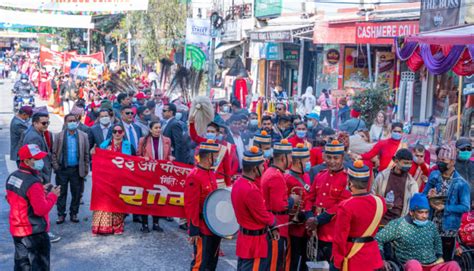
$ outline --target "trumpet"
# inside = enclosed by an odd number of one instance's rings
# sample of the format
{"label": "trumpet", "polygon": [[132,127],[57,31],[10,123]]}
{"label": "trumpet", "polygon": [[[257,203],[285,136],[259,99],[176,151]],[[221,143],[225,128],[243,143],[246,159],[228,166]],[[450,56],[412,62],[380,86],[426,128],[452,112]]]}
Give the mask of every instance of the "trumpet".
{"label": "trumpet", "polygon": [[292,222],[296,224],[304,222],[298,218],[298,214],[300,213],[301,207],[303,203],[304,189],[303,187],[296,186],[291,189],[291,194],[298,195],[300,196],[300,200],[299,201],[294,203],[293,207],[289,212],[290,217]]}

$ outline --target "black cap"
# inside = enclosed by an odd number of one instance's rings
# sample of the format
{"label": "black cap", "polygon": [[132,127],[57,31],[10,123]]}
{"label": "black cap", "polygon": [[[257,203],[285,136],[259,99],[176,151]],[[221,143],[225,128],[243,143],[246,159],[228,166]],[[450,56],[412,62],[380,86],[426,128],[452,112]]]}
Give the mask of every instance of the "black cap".
{"label": "black cap", "polygon": [[326,127],[322,129],[321,134],[323,136],[335,135],[336,134],[335,130],[331,129],[333,128]]}
{"label": "black cap", "polygon": [[457,149],[461,149],[467,147],[472,147],[472,144],[470,139],[465,137],[462,137],[457,140],[455,145]]}

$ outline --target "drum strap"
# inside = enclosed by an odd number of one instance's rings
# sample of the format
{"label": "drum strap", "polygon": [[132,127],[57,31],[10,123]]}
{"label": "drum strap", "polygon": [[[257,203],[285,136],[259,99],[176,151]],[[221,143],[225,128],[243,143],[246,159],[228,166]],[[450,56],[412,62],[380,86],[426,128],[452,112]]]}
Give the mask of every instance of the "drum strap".
{"label": "drum strap", "polygon": [[[376,211],[373,219],[369,226],[365,231],[363,234],[362,238],[369,236],[370,236],[376,231],[379,224],[381,220],[383,213],[383,203],[382,201],[379,197],[371,195],[375,198],[376,204]],[[342,268],[343,271],[347,271],[349,270],[348,265],[348,261],[362,249],[365,244],[366,243],[354,243],[354,244],[346,257],[344,257]]]}
{"label": "drum strap", "polygon": [[310,185],[303,181],[296,173],[291,170],[290,169],[289,174],[292,176],[296,178],[306,191],[307,192],[311,191],[310,190]]}

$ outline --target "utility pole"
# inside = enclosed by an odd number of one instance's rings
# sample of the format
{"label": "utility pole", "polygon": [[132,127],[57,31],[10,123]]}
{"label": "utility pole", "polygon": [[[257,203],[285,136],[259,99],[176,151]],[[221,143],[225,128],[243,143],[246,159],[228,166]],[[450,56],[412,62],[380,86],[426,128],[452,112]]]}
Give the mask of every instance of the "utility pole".
{"label": "utility pole", "polygon": [[130,31],[127,34],[127,41],[128,51],[127,55],[128,57],[128,73],[130,77],[132,69],[131,63],[132,53],[131,41],[132,37]]}
{"label": "utility pole", "polygon": [[87,29],[87,55],[90,55],[91,52],[90,51],[91,47],[90,49],[91,45],[91,33],[90,29]]}

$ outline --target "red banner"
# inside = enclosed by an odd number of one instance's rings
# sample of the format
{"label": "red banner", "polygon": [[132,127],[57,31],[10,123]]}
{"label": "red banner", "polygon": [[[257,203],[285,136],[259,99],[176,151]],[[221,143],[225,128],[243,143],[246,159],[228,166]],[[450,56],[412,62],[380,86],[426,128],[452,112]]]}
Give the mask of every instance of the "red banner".
{"label": "red banner", "polygon": [[110,212],[141,214],[170,217],[184,217],[184,193],[185,179],[191,170],[192,166],[176,162],[151,160],[147,161],[140,157],[130,156],[105,150],[96,149],[96,153],[93,157],[92,168],[92,185],[91,210],[98,210]]}
{"label": "red banner", "polygon": [[68,52],[64,53],[64,64],[63,71],[67,73],[71,72],[70,71],[71,63],[73,61],[95,65],[102,64],[104,63],[104,54],[101,52],[96,53],[89,55],[79,55],[75,52]]}
{"label": "red banner", "polygon": [[377,22],[379,23],[368,22],[356,23],[356,43],[368,44],[393,44],[395,37],[402,36],[407,36],[417,34],[419,31],[419,21],[400,21],[396,22]]}
{"label": "red banner", "polygon": [[64,60],[63,59],[63,53],[54,51],[46,47],[42,46],[40,48],[40,63],[44,66],[48,66],[63,67]]}

